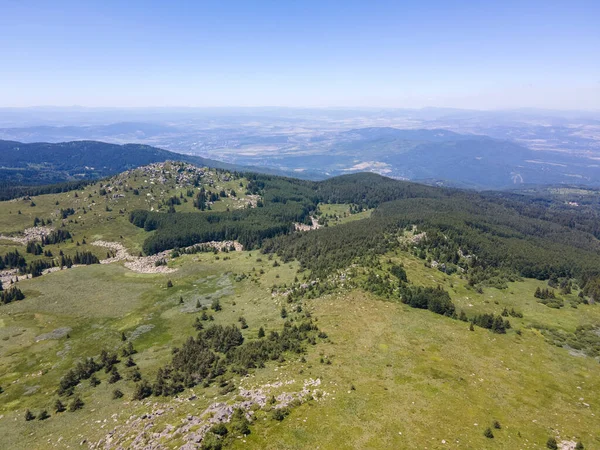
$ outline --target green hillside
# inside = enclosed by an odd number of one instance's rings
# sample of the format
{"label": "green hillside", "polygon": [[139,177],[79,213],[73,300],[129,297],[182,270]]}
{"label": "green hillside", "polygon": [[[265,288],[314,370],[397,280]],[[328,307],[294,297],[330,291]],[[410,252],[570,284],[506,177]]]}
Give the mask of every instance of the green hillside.
{"label": "green hillside", "polygon": [[[3,191],[21,185],[39,185],[80,180],[92,180],[117,174],[124,171],[148,164],[173,160],[189,162],[201,166],[231,170],[250,170],[250,168],[226,163],[197,156],[185,155],[141,144],[129,144],[121,145],[85,140],[59,143],[24,143],[0,140],[0,153],[2,157],[0,164],[0,186]],[[284,173],[276,170],[256,169],[268,173]]]}
{"label": "green hillside", "polygon": [[[0,202],[0,255],[4,300],[0,307],[0,431],[6,448],[284,448],[500,448],[545,448],[553,438],[561,448],[600,448],[600,336],[600,248],[593,201],[579,207],[565,202],[564,192],[512,194],[476,193],[397,181],[371,174],[348,175],[318,182],[197,167],[184,163],[155,163],[68,191],[23,197]],[[18,289],[25,298],[7,296]]]}

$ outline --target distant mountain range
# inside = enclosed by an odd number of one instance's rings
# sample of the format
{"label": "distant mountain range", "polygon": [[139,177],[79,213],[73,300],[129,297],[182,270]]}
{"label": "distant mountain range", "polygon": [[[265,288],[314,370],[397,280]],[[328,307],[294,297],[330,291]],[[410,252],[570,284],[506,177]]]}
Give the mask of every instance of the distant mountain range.
{"label": "distant mountain range", "polygon": [[[441,129],[429,129],[412,130],[376,127],[355,129],[339,133],[320,140],[311,148],[299,156],[292,151],[274,157],[269,161],[271,165],[290,170],[318,170],[329,176],[360,171],[371,171],[395,178],[479,189],[502,189],[524,184],[573,184],[600,185],[600,161],[567,153],[532,150],[512,141],[491,138],[487,136],[461,134]],[[259,164],[267,160],[259,156],[255,158],[238,158],[235,162]]]}
{"label": "distant mountain range", "polygon": [[249,171],[286,175],[286,173],[276,169],[260,168],[237,165],[191,155],[185,155],[145,145],[137,144],[119,145],[95,141],[78,141],[59,143],[24,143],[0,140],[0,182],[13,185],[29,185],[57,183],[67,181],[102,178],[144,165],[171,160],[189,162],[197,165],[230,170]]}
{"label": "distant mountain range", "polygon": [[14,184],[37,184],[103,177],[142,165],[169,160],[179,160],[205,166],[233,170],[261,172],[316,180],[356,172],[373,172],[395,178],[448,186],[479,189],[504,189],[527,185],[577,185],[600,186],[600,156],[529,148],[513,141],[474,134],[461,134],[445,129],[401,129],[390,127],[365,127],[339,131],[328,131],[294,134],[271,130],[259,132],[254,128],[204,130],[202,135],[181,137],[182,127],[146,123],[126,122],[103,126],[85,127],[35,127],[36,132],[83,137],[93,128],[95,133],[110,136],[118,142],[130,139],[148,142],[170,142],[175,148],[188,138],[197,152],[211,158],[174,152],[143,144],[117,144],[89,140],[58,143],[23,143],[12,141],[0,141],[0,180]]}

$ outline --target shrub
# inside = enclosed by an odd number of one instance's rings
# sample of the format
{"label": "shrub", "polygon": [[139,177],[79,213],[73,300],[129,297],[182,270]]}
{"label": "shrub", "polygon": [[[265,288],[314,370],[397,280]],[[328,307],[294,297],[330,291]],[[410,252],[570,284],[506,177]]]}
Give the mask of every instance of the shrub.
{"label": "shrub", "polygon": [[546,447],[549,449],[553,450],[557,450],[558,449],[558,445],[556,439],[553,437],[549,437],[546,443]]}
{"label": "shrub", "polygon": [[222,444],[218,436],[213,433],[207,433],[204,437],[202,441],[201,448],[203,450],[221,450],[222,448]]}
{"label": "shrub", "polygon": [[117,389],[115,389],[112,394],[112,398],[114,399],[118,399],[123,397],[124,394],[123,394],[121,390]]}
{"label": "shrub", "polygon": [[228,434],[228,430],[224,423],[220,423],[215,425],[208,431],[220,436],[224,436]]}
{"label": "shrub", "polygon": [[69,405],[69,411],[72,412],[76,411],[80,409],[84,406],[84,403],[79,396],[76,396]]}
{"label": "shrub", "polygon": [[488,427],[484,432],[484,436],[491,439],[495,437],[494,436],[492,432],[491,428]]}
{"label": "shrub", "polygon": [[246,417],[244,411],[238,407],[233,413],[231,421],[231,430],[233,434],[238,435],[246,435],[250,434],[250,429],[249,427],[250,423]]}
{"label": "shrub", "polygon": [[288,416],[290,412],[288,408],[279,408],[273,410],[272,415],[273,419],[278,421],[282,421]]}
{"label": "shrub", "polygon": [[113,384],[117,382],[122,378],[118,371],[116,367],[113,366],[111,370],[111,374],[108,381],[111,384]]}

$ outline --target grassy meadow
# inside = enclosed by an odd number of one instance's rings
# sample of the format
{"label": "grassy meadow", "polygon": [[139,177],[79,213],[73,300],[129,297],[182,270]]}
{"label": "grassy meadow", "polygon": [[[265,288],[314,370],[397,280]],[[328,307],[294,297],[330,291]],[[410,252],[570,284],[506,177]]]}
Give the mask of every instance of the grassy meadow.
{"label": "grassy meadow", "polygon": [[[600,448],[600,362],[577,349],[553,345],[550,332],[572,334],[581,326],[600,327],[600,306],[575,303],[579,291],[564,296],[564,306],[558,310],[539,303],[532,293],[548,283],[529,279],[509,283],[507,289],[485,288],[479,293],[458,273],[446,275],[409,253],[398,251],[381,256],[382,268],[402,263],[411,284],[446,288],[458,310],[471,315],[514,309],[524,317],[509,317],[512,327],[503,335],[476,327],[470,332],[468,323],[405,306],[396,298],[385,299],[356,288],[340,287],[331,293],[300,301],[301,313],[280,293],[305,276],[296,262],[285,263],[256,251],[186,254],[168,262],[174,273],[141,274],[128,270],[122,262],[73,268],[17,282],[27,298],[0,307],[0,448],[25,449],[91,447],[113,430],[118,430],[112,448],[134,448],[135,431],[127,429],[127,422],[159,408],[165,412],[148,422],[147,437],[157,448],[179,448],[186,443],[184,435],[165,440],[157,435],[169,426],[178,426],[216,402],[232,404],[240,399],[237,390],[223,392],[218,385],[192,387],[175,397],[150,397],[143,401],[132,401],[134,384],[122,362],[118,367],[123,379],[111,384],[103,370],[97,373],[101,383],[94,388],[85,380],[75,390],[85,404],[81,411],[53,413],[60,377],[86,356],[98,358],[102,350],[121,351],[123,333],[138,353],[132,356],[144,378],[153,381],[157,371],[172,358],[172,350],[197,333],[192,326],[204,307],[218,325],[238,324],[242,316],[249,326],[241,331],[246,341],[256,340],[261,326],[267,332],[281,330],[285,321],[300,322],[307,312],[326,337],[307,347],[306,355],[290,355],[254,370],[247,377],[233,376],[236,387],[260,387],[282,382],[269,392],[299,391],[306,380],[320,379],[323,395],[293,407],[285,420],[275,420],[269,408],[256,409],[250,434],[227,441],[234,448],[302,449],[544,449],[548,438],[583,442],[586,449]],[[148,189],[151,179],[136,170],[125,180],[130,188],[120,198],[100,194],[100,183],[69,193],[45,195],[26,200],[0,202],[0,234],[12,235],[32,226],[35,217],[52,220],[57,227],[60,208],[73,207],[77,212],[64,221],[74,240],[46,247],[54,253],[88,250],[104,258],[106,250],[89,244],[96,239],[119,242],[136,254],[148,233],[130,224],[126,213],[137,208],[166,209],[160,200],[175,195],[189,200],[175,207],[178,212],[194,210],[186,189],[171,182]],[[319,205],[320,213],[328,216],[330,226],[371,216],[369,210],[350,215],[350,205]],[[227,197],[214,204],[214,210],[240,207],[244,180],[215,180],[215,189],[237,190],[239,197]],[[25,246],[1,239],[0,255],[16,248],[25,255]],[[36,414],[47,408],[50,419],[24,421],[27,408]],[[123,399],[111,398],[116,387],[124,393]],[[492,428],[493,438],[483,436],[487,427]],[[211,309],[216,298],[223,310]],[[282,306],[290,313],[282,319]]]}

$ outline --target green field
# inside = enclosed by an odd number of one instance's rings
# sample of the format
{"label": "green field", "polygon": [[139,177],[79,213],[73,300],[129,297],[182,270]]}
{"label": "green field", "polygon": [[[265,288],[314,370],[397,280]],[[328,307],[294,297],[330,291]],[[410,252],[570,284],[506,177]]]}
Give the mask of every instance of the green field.
{"label": "green field", "polygon": [[[539,303],[534,290],[548,286],[546,281],[527,279],[509,283],[506,289],[472,287],[459,271],[449,276],[408,252],[395,249],[373,260],[372,268],[383,277],[392,265],[403,264],[410,284],[445,288],[457,309],[471,316],[514,309],[524,317],[509,317],[512,327],[500,335],[479,327],[469,330],[469,323],[402,304],[398,295],[376,296],[361,287],[369,268],[357,264],[351,269],[329,274],[332,281],[344,272],[349,278],[327,292],[288,303],[285,291],[309,280],[309,274],[294,261],[285,263],[275,255],[264,255],[259,250],[182,255],[167,262],[173,273],[135,273],[121,262],[73,268],[17,282],[27,298],[0,307],[0,447],[13,449],[90,447],[115,448],[180,448],[215,412],[203,413],[216,404],[237,405],[245,399],[240,388],[262,389],[266,398],[297,395],[308,385],[311,395],[290,404],[288,416],[275,419],[273,403],[248,408],[253,412],[249,436],[229,435],[224,441],[229,448],[482,449],[544,449],[548,438],[584,443],[586,449],[600,448],[600,377],[598,356],[586,356],[600,333],[600,306],[578,302],[578,287],[560,297],[565,303],[559,310]],[[241,331],[246,342],[257,341],[261,326],[267,334],[282,330],[284,323],[299,324],[309,316],[323,334],[301,354],[288,353],[244,375],[230,371],[208,386],[196,385],[174,396],[132,400],[135,385],[120,353],[119,371],[123,379],[111,384],[104,369],[96,373],[101,383],[93,388],[86,379],[74,389],[86,405],[79,411],[54,413],[58,384],[66,372],[86,357],[98,358],[103,349],[120,352],[124,347],[123,334],[137,352],[132,356],[145,380],[153,382],[159,369],[172,359],[173,347],[181,347],[188,338],[197,334],[193,326],[204,306],[218,325],[239,325],[243,316],[248,326]],[[32,226],[34,217],[54,218],[61,207],[82,208],[81,199],[93,199],[99,205],[66,218],[64,227],[73,233],[73,241],[47,247],[55,253],[89,250],[104,258],[106,250],[89,244],[97,239],[123,243],[132,253],[138,252],[148,233],[130,224],[126,212],[136,208],[164,207],[158,199],[187,193],[187,188],[172,183],[154,203],[148,201],[140,173],[127,181],[140,195],[128,191],[117,200],[99,195],[100,184],[90,185],[83,191],[40,196],[32,199],[0,203],[0,232],[9,236]],[[329,226],[370,217],[371,210],[350,214],[350,204],[320,205],[320,214],[329,216]],[[228,196],[215,203],[214,210],[226,210],[242,202]],[[246,179],[218,181],[217,188],[240,190]],[[25,247],[6,240],[0,242],[0,255],[15,248],[25,255]],[[47,408],[50,419],[25,421],[27,408],[36,414]],[[193,420],[200,421],[184,433],[167,434]],[[578,341],[574,334],[582,326],[591,331]],[[193,211],[190,200],[175,207],[179,211]],[[557,336],[566,336],[567,345],[554,345]],[[116,387],[124,393],[123,399],[111,398]],[[483,436],[487,427],[492,429],[494,439]],[[216,298],[223,310],[212,310]]]}

